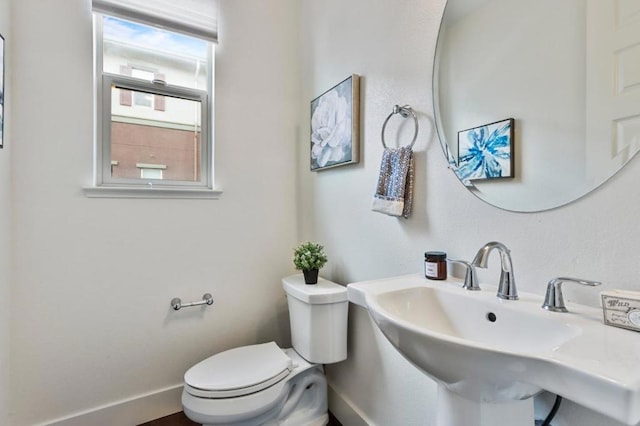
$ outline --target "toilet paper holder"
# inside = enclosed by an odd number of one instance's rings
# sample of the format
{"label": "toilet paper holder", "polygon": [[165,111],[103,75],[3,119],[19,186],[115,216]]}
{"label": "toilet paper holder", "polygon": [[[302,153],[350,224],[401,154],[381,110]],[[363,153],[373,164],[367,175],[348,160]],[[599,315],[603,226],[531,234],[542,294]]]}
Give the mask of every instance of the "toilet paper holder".
{"label": "toilet paper holder", "polygon": [[184,307],[188,307],[204,305],[212,305],[214,300],[210,293],[205,293],[203,296],[201,301],[194,302],[190,302],[182,303],[181,299],[176,297],[172,299],[170,303],[172,308],[177,311]]}

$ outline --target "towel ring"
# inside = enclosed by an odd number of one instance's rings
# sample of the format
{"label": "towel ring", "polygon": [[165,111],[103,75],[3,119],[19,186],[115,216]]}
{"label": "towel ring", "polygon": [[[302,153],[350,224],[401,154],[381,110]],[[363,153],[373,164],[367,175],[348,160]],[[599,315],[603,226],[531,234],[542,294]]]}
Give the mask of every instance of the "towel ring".
{"label": "towel ring", "polygon": [[412,140],[408,147],[412,148],[416,141],[418,133],[419,127],[417,117],[413,110],[411,106],[407,105],[401,106],[395,105],[392,112],[385,120],[382,127],[381,134],[382,144],[385,149],[388,149],[385,140],[385,132],[386,126],[389,120],[392,116],[396,114],[400,114],[403,118],[407,118],[411,115],[414,121],[414,135]]}

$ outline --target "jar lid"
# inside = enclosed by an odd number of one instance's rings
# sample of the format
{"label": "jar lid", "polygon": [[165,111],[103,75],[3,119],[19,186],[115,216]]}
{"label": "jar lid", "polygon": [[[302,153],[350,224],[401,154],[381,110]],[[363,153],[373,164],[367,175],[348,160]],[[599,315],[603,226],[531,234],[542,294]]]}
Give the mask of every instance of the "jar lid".
{"label": "jar lid", "polygon": [[446,260],[446,256],[447,256],[445,252],[437,251],[429,251],[425,252],[425,258],[429,258],[435,260]]}

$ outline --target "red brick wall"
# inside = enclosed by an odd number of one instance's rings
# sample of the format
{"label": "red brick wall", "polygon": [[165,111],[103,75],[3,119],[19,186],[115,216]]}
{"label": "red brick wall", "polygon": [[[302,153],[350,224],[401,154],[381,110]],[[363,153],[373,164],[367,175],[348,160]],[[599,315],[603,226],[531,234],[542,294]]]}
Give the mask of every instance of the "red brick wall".
{"label": "red brick wall", "polygon": [[200,179],[200,133],[196,132],[133,124],[113,122],[111,130],[112,150],[112,161],[118,161],[118,166],[112,166],[113,177],[140,178],[140,169],[136,167],[136,163],[167,165],[163,172],[163,179],[190,181],[196,181]]}

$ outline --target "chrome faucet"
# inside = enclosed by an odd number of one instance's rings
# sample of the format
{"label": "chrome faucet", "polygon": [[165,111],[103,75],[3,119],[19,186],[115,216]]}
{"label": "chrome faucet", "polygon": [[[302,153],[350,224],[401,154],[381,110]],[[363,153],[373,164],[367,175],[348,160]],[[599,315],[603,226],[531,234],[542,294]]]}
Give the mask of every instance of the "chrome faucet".
{"label": "chrome faucet", "polygon": [[497,297],[500,298],[510,300],[517,300],[518,296],[515,281],[510,253],[510,250],[503,244],[499,242],[489,242],[482,247],[477,253],[472,263],[475,266],[482,268],[486,268],[489,254],[496,248],[500,254],[501,260],[501,274],[498,288]]}
{"label": "chrome faucet", "polygon": [[601,285],[601,282],[576,278],[562,277],[558,277],[553,279],[548,283],[544,302],[541,308],[554,312],[562,312],[564,313],[568,312],[564,300],[561,286],[563,282],[571,282],[588,286],[597,286]]}
{"label": "chrome faucet", "polygon": [[463,288],[470,291],[477,291],[481,290],[481,289],[478,283],[478,280],[474,265],[470,262],[462,260],[447,259],[447,261],[465,266],[466,272],[464,281]]}

